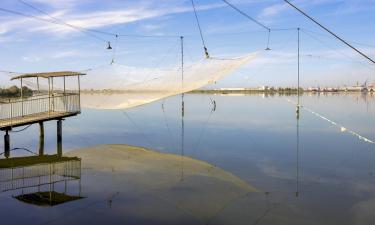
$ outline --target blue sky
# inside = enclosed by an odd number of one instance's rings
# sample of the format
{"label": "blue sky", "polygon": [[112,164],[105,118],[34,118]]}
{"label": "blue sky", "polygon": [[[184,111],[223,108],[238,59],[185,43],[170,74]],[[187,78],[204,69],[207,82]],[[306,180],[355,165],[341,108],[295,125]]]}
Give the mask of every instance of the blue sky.
{"label": "blue sky", "polygon": [[[22,17],[4,12],[0,12],[0,70],[27,72],[69,70],[81,70],[109,63],[113,55],[112,51],[106,50],[105,40],[111,41],[116,50],[116,62],[125,65],[143,67],[152,67],[157,66],[168,67],[179,63],[179,38],[146,38],[122,37],[117,39],[117,45],[114,37],[97,34],[103,40],[99,40],[69,27]],[[267,34],[266,30],[243,17],[219,0],[195,0],[202,28],[210,54],[214,56],[229,57],[241,56],[259,50],[257,59],[239,71],[218,82],[214,87],[263,86],[294,86],[296,82],[296,67],[297,33],[296,29],[272,32],[270,45],[272,51],[265,52]],[[187,63],[200,60],[204,56],[190,0],[70,0],[23,0],[70,24],[88,28],[123,34],[156,35],[185,35]],[[375,81],[375,66],[333,38],[301,15],[281,0],[227,0],[271,28],[292,28],[301,27],[301,82],[303,86],[320,86],[352,84],[356,82]],[[375,19],[375,0],[293,0],[294,3],[351,43],[375,59],[375,26],[371,25]],[[1,0],[0,7],[47,19],[48,17],[16,0]],[[4,85],[8,77],[1,72],[0,82]]]}

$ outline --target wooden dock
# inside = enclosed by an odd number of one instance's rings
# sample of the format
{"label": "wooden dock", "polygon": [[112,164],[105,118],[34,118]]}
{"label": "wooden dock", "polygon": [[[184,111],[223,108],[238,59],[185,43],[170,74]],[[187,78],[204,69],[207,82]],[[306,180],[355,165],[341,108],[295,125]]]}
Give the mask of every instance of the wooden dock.
{"label": "wooden dock", "polygon": [[[44,149],[44,122],[55,120],[57,121],[57,151],[58,155],[62,156],[62,122],[65,118],[75,116],[81,113],[80,94],[80,76],[86,75],[80,72],[64,71],[62,72],[36,73],[20,75],[12,78],[12,80],[20,80],[21,86],[20,91],[21,89],[20,97],[16,99],[0,100],[0,130],[5,131],[4,140],[4,154],[6,158],[9,158],[11,150],[9,132],[11,132],[13,128],[35,124],[39,124],[40,129],[39,142],[40,145],[39,150],[40,155],[43,155]],[[23,79],[36,78],[38,90],[30,97],[23,97]],[[66,90],[66,77],[77,77],[77,85],[76,90]],[[39,81],[40,77],[48,80],[48,92],[40,90]],[[54,88],[54,79],[63,79],[63,90],[55,91]]]}

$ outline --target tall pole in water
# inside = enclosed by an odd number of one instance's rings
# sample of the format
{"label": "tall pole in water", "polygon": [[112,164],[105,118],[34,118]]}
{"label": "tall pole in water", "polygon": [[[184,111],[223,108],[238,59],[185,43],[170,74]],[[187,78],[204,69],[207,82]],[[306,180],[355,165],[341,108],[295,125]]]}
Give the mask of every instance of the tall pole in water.
{"label": "tall pole in water", "polygon": [[297,80],[298,85],[297,86],[298,103],[297,108],[298,106],[298,114],[299,112],[299,108],[300,104],[299,100],[300,94],[300,28],[297,28],[298,38],[298,59]]}
{"label": "tall pole in water", "polygon": [[295,196],[298,197],[299,197],[300,192],[299,187],[299,157],[300,159],[299,152],[299,119],[297,116],[296,136],[296,189]]}
{"label": "tall pole in water", "polygon": [[296,131],[296,189],[295,196],[298,197],[299,197],[299,151],[299,129],[300,109],[300,28],[297,28],[298,42],[297,53],[298,57],[297,80],[297,97],[296,120],[297,124]]}
{"label": "tall pole in water", "polygon": [[181,93],[182,91],[181,98],[181,149],[182,163],[181,178],[181,182],[184,178],[183,158],[184,156],[184,112],[185,114],[184,109],[184,37],[182,36],[180,37],[181,45]]}

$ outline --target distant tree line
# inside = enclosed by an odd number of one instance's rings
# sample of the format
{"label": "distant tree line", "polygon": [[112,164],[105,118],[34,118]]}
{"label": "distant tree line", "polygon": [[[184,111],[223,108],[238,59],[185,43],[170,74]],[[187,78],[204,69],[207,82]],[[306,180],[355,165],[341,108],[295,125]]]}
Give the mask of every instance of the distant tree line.
{"label": "distant tree line", "polygon": [[[3,97],[20,97],[21,95],[21,89],[19,87],[15,86],[12,86],[8,88],[0,88],[0,96]],[[27,87],[23,86],[25,87],[22,87],[23,96],[31,96],[33,95],[33,91]]]}

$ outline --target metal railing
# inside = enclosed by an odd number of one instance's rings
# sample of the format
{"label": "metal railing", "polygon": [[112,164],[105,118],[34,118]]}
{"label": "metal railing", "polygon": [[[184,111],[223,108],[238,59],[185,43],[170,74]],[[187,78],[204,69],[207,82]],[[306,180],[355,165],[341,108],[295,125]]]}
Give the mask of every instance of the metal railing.
{"label": "metal railing", "polygon": [[77,93],[56,93],[52,95],[46,95],[14,100],[8,100],[8,102],[4,102],[4,101],[0,103],[0,126],[11,126],[20,122],[24,120],[23,118],[27,116],[31,116],[36,115],[43,113],[48,113],[52,116],[56,116],[56,112],[63,113],[71,113],[80,112],[80,95]]}

